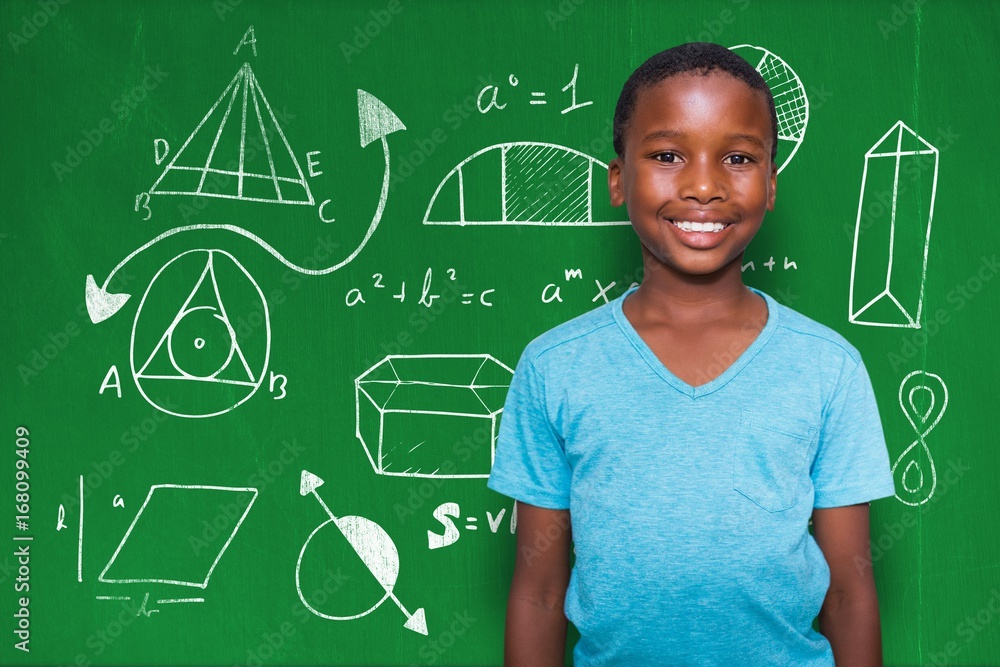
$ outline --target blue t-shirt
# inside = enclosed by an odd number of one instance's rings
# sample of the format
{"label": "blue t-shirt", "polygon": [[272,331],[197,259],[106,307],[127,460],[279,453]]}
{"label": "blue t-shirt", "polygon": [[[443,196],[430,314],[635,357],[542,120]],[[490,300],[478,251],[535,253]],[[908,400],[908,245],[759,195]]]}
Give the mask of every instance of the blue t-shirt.
{"label": "blue t-shirt", "polygon": [[[682,382],[662,364],[622,313],[623,297],[549,331],[530,343],[521,357],[507,397],[489,488],[531,505],[570,510],[576,559],[566,597],[565,613],[582,634],[574,652],[575,665],[759,665],[834,666],[830,643],[812,628],[829,586],[829,565],[807,527],[813,508],[844,506],[893,495],[895,489],[871,383],[857,351],[838,334],[765,296],[769,320],[754,342],[717,378],[696,388]],[[720,357],[720,369],[731,361]]]}

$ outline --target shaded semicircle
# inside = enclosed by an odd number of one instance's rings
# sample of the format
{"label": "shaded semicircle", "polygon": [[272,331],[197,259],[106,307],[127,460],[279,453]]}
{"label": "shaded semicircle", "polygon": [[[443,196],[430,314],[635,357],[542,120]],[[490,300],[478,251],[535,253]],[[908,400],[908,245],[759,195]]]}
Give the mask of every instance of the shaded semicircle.
{"label": "shaded semicircle", "polygon": [[422,224],[443,225],[609,226],[630,224],[623,210],[611,206],[607,186],[607,164],[581,152],[556,144],[536,142],[514,142],[494,145],[481,149],[458,164],[441,181],[430,200]]}

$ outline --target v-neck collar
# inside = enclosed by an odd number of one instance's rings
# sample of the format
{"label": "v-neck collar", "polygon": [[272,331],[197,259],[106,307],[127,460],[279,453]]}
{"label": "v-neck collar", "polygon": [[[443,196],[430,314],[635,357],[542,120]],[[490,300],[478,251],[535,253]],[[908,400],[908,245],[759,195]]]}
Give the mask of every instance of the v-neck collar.
{"label": "v-neck collar", "polygon": [[768,316],[765,325],[751,344],[723,373],[706,384],[695,386],[690,385],[679,378],[665,366],[638,333],[623,312],[623,304],[625,299],[636,290],[637,286],[629,289],[620,297],[612,302],[612,310],[613,316],[620,329],[628,340],[650,367],[656,373],[666,382],[677,390],[693,399],[710,394],[724,386],[739,374],[765,345],[777,327],[778,321],[778,304],[768,295],[761,291],[751,287],[752,291],[764,298],[767,306]]}

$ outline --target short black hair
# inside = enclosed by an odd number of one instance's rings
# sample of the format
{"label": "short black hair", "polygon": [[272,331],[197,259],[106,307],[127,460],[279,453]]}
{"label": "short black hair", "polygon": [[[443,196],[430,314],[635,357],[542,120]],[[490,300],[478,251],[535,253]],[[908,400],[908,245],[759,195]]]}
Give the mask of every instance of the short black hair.
{"label": "short black hair", "polygon": [[763,78],[748,62],[727,48],[717,44],[705,42],[695,42],[680,45],[658,53],[648,59],[633,72],[624,85],[616,106],[613,125],[613,146],[619,156],[624,155],[624,135],[633,114],[638,96],[641,91],[655,85],[668,78],[682,74],[689,74],[706,76],[715,71],[724,72],[745,83],[751,88],[763,94],[768,105],[773,133],[771,160],[775,160],[777,153],[777,119],[772,92]]}

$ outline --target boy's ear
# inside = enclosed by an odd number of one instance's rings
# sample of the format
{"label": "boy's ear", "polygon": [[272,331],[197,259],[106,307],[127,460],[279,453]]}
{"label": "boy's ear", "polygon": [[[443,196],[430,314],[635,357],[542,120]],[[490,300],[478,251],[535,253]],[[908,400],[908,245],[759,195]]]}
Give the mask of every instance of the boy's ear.
{"label": "boy's ear", "polygon": [[615,157],[608,165],[608,185],[611,204],[616,207],[621,206],[625,200],[623,186],[621,177],[622,175],[622,157]]}
{"label": "boy's ear", "polygon": [[771,170],[769,178],[769,192],[767,206],[767,211],[773,211],[776,197],[776,181],[778,169],[777,165],[772,161],[771,166]]}

